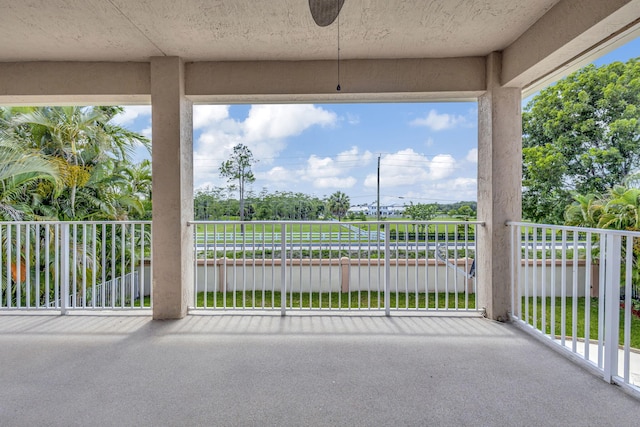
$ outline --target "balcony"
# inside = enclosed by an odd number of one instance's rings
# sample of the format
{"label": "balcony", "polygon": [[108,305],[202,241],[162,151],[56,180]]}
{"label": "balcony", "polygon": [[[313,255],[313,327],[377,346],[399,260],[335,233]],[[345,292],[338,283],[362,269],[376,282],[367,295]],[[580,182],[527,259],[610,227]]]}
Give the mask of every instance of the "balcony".
{"label": "balcony", "polygon": [[[335,91],[335,31],[320,31],[311,21],[307,2],[217,2],[227,14],[203,10],[198,3],[159,1],[142,12],[137,2],[78,2],[71,12],[60,14],[57,2],[38,2],[40,14],[33,14],[33,2],[16,2],[2,15],[13,40],[0,53],[0,101],[5,105],[62,104],[85,105],[151,103],[153,114],[153,255],[149,246],[124,252],[131,240],[127,231],[86,233],[65,227],[43,233],[13,225],[2,229],[0,353],[0,419],[5,424],[422,424],[608,425],[637,423],[637,402],[532,341],[531,335],[627,390],[633,391],[632,342],[634,334],[624,249],[630,235],[607,235],[591,245],[591,258],[571,246],[584,245],[578,230],[534,232],[533,253],[527,249],[526,225],[511,224],[512,242],[507,243],[505,221],[521,219],[521,98],[638,34],[639,0],[608,2],[528,1],[506,8],[498,2],[473,1],[426,9],[415,0],[396,8],[393,2],[347,3],[341,14],[345,40],[342,92]],[[281,289],[257,276],[244,275],[251,262],[208,257],[196,262],[188,220],[193,219],[193,103],[336,102],[399,102],[478,99],[478,213],[485,225],[477,237],[478,275],[469,283],[470,271],[454,255],[420,261],[393,256],[338,264],[325,288],[341,295],[346,264],[349,290],[368,297],[330,305],[306,308],[288,297],[286,283],[299,268],[303,277],[312,261],[277,260],[261,263],[280,268]],[[402,289],[413,282],[403,272],[424,272],[434,287]],[[594,249],[598,253],[598,297],[590,297]],[[356,316],[304,316],[322,309]],[[560,242],[548,255],[536,252],[553,238]],[[479,319],[485,301],[487,317],[512,321],[510,325]],[[178,319],[188,311],[194,314],[181,321],[153,322],[148,318]],[[432,39],[444,42],[424,43],[425,24]],[[259,296],[272,292],[256,306],[253,283]],[[624,287],[622,326],[619,321],[622,283]],[[237,316],[195,316],[230,311]],[[230,282],[229,267],[243,280]],[[247,316],[249,310],[277,315]],[[41,316],[37,313],[65,313],[69,316]],[[98,236],[112,246],[97,246]],[[47,19],[46,25],[22,25]]]}

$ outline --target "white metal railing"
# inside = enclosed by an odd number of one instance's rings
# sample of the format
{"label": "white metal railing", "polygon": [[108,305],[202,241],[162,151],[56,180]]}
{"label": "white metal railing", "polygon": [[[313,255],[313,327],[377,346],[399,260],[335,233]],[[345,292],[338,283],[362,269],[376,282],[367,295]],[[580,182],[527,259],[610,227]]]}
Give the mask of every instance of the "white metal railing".
{"label": "white metal railing", "polygon": [[510,222],[512,247],[512,318],[525,329],[550,340],[572,356],[600,372],[606,381],[617,383],[636,393],[640,391],[640,302],[637,298],[640,285],[640,232],[635,232]]}
{"label": "white metal railing", "polygon": [[478,307],[476,292],[477,281],[474,272],[476,222],[428,222],[384,221],[380,222],[290,221],[268,222],[193,221],[195,260],[194,299],[191,310],[275,310],[284,314],[287,310],[356,310],[401,311],[454,310],[477,311]]}
{"label": "white metal railing", "polygon": [[151,309],[151,223],[142,221],[97,222],[0,222],[0,310],[58,310],[64,314],[69,310],[84,309]]}
{"label": "white metal railing", "polygon": [[95,299],[97,306],[105,307],[118,306],[122,304],[129,305],[135,300],[140,298],[139,277],[139,271],[134,271],[133,273],[129,273],[119,276],[100,284],[95,287],[95,293],[92,288],[87,290],[87,299],[91,300]]}

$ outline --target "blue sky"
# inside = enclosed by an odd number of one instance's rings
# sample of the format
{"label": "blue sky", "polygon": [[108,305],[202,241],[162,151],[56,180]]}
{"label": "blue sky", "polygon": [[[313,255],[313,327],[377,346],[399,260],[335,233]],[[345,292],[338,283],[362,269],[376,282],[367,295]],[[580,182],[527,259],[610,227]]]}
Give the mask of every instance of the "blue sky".
{"label": "blue sky", "polygon": [[[381,164],[381,200],[383,204],[450,202],[477,199],[477,104],[473,102],[461,103],[429,103],[250,105],[194,105],[194,184],[196,188],[227,185],[219,176],[218,166],[228,158],[235,144],[243,143],[251,149],[257,162],[253,168],[256,180],[250,188],[257,193],[266,188],[268,192],[281,191],[302,192],[320,197],[327,196],[339,190],[348,194],[353,205],[375,202],[376,197],[378,156]],[[151,137],[150,106],[129,106],[115,121],[126,127]],[[594,61],[599,65],[640,56],[640,38]],[[138,160],[149,156],[142,150],[138,150]]]}

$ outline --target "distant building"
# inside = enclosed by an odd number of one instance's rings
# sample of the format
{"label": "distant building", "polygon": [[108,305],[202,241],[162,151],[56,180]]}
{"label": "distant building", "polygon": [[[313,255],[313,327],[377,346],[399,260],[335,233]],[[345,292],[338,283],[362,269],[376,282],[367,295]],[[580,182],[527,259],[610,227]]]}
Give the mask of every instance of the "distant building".
{"label": "distant building", "polygon": [[[404,215],[405,205],[403,204],[392,204],[388,205],[380,205],[380,215],[386,217],[398,217]],[[352,213],[356,215],[361,214],[361,213],[367,216],[377,216],[377,203],[374,203],[358,205],[351,206],[348,211],[348,214]]]}

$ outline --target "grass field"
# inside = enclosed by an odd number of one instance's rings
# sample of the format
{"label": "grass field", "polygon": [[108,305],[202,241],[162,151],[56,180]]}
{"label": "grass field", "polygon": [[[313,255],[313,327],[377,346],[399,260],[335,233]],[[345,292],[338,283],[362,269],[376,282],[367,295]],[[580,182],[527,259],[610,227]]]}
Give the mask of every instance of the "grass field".
{"label": "grass field", "polygon": [[[247,222],[243,224],[245,233],[249,234],[254,233],[272,233],[277,234],[281,233],[283,224],[287,225],[287,231],[295,233],[305,233],[336,232],[341,228],[347,231],[347,226],[354,226],[366,231],[378,231],[380,227],[374,221],[370,222],[358,222],[344,221],[308,223],[297,221],[273,221],[275,222],[255,223]],[[214,224],[206,224],[207,233],[234,233],[241,233],[241,224],[237,223],[231,223],[217,222]],[[406,219],[395,219],[381,222],[381,229],[387,228],[391,230],[398,230],[398,232],[408,232],[413,231],[413,221]],[[460,221],[453,222],[450,218],[447,219],[435,219],[431,221],[438,223],[430,225],[430,232],[453,232],[456,226]],[[205,229],[205,224],[196,224],[196,229],[198,233],[203,233]],[[473,230],[474,224],[469,224],[469,229]]]}
{"label": "grass field", "polygon": [[[587,302],[589,302],[589,339],[593,340],[597,340],[598,336],[598,298],[587,298],[581,297],[577,299],[577,338],[584,339],[586,322],[585,317]],[[522,307],[522,319],[542,331],[542,297],[536,298],[536,314],[537,320],[535,325],[533,324],[534,310],[534,298],[531,297],[527,299],[523,298]],[[573,298],[567,297],[565,306],[566,314],[565,337],[571,337],[573,328]],[[631,322],[631,347],[640,349],[640,318],[632,315]],[[561,318],[562,312],[561,297],[555,298],[555,320],[554,335],[561,336]],[[544,333],[551,334],[551,297],[547,297],[545,310],[546,322]],[[624,311],[620,309],[620,332],[619,342],[622,346],[624,342]],[[529,317],[525,319],[525,307],[528,301],[529,307]]]}

